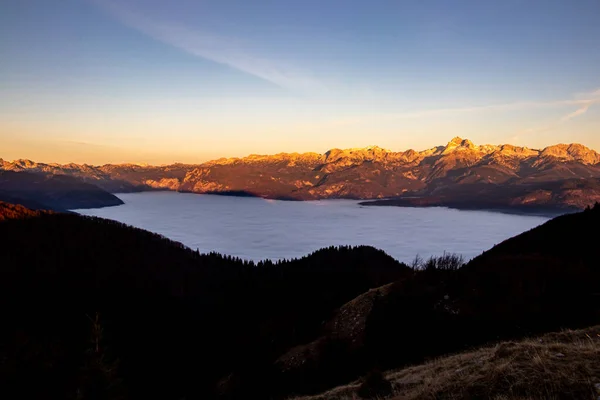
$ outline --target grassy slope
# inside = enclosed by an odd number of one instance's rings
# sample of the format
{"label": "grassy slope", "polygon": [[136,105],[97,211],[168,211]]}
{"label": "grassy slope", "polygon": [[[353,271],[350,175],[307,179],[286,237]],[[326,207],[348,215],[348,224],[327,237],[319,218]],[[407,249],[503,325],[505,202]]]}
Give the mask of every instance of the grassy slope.
{"label": "grassy slope", "polygon": [[[569,330],[515,342],[503,342],[499,344],[437,359],[427,363],[385,373],[385,378],[392,383],[393,393],[389,398],[396,400],[485,398],[492,399],[566,399],[597,398],[600,394],[600,325],[582,330]],[[359,380],[345,386],[341,386],[319,395],[298,398],[294,400],[347,400],[359,398],[356,393],[361,384]]]}

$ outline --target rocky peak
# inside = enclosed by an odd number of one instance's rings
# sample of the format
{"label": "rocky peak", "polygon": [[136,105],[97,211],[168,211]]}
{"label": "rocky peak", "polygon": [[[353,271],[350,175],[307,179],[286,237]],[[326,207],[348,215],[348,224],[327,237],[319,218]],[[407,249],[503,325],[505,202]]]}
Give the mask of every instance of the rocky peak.
{"label": "rocky peak", "polygon": [[222,158],[205,162],[199,166],[202,167],[223,166],[237,164],[262,164],[260,163],[269,164],[286,162],[291,166],[295,165],[298,163],[305,163],[307,164],[316,163],[323,157],[319,154],[310,152],[308,153],[280,153],[272,155],[264,155],[254,154],[241,158],[236,157],[232,158]]}
{"label": "rocky peak", "polygon": [[337,149],[337,148],[329,150],[325,153],[323,158],[325,163],[330,163],[345,159],[343,160],[357,161],[372,160],[382,158],[390,152],[377,146],[369,146],[364,148]]}
{"label": "rocky peak", "polygon": [[28,159],[20,159],[13,161],[13,163],[12,164],[17,167],[26,168],[33,168],[38,164]]}
{"label": "rocky peak", "polygon": [[411,149],[410,149],[400,154],[400,159],[401,159],[406,162],[410,163],[417,162],[423,159],[424,156],[421,153]]}
{"label": "rocky peak", "polygon": [[557,158],[563,161],[576,161],[585,164],[592,165],[600,163],[600,155],[596,152],[580,144],[560,144],[547,147],[539,154],[543,157]]}
{"label": "rocky peak", "polygon": [[23,159],[18,159],[20,160],[15,160],[11,162],[4,162],[2,165],[3,169],[16,171],[35,168],[38,165],[34,162],[29,160]]}
{"label": "rocky peak", "polygon": [[448,144],[448,146],[452,146],[451,145],[455,146],[459,146],[464,144],[465,143],[471,143],[468,139],[464,139],[458,136],[457,136],[450,140],[450,141]]}
{"label": "rocky peak", "polygon": [[354,149],[352,150],[356,150],[364,152],[379,153],[387,153],[391,152],[390,150],[382,148],[378,146],[374,145],[370,146],[368,146],[364,148],[360,149]]}
{"label": "rocky peak", "polygon": [[500,146],[496,153],[501,156],[515,158],[523,158],[535,156],[539,156],[539,151],[530,149],[526,147],[520,147],[512,145],[506,144]]}
{"label": "rocky peak", "polygon": [[454,137],[444,148],[441,154],[448,154],[457,151],[474,150],[478,150],[478,146],[474,145],[471,141],[467,139],[463,139],[459,137]]}

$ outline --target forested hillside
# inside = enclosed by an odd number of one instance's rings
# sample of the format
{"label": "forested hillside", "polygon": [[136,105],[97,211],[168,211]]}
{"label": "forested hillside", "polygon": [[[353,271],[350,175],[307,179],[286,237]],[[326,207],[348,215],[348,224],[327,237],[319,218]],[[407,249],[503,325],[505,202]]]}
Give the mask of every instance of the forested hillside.
{"label": "forested hillside", "polygon": [[589,233],[600,223],[600,207],[557,219],[499,245],[465,265],[460,258],[451,254],[438,259],[418,260],[410,267],[371,247],[343,247],[323,249],[298,260],[252,263],[216,254],[201,254],[160,236],[115,222],[71,214],[41,213],[5,204],[0,209],[0,295],[4,327],[0,332],[0,388],[3,398],[16,391],[29,398],[166,398],[286,398],[293,394],[316,393],[357,378],[373,369],[399,367],[477,345],[569,327],[592,325],[600,318],[598,252]]}

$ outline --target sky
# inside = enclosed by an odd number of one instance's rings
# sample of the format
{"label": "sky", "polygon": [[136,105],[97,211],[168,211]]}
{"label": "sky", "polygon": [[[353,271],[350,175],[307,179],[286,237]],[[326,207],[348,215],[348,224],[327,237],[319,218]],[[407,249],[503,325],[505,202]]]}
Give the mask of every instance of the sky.
{"label": "sky", "polygon": [[349,148],[375,145],[396,151],[410,149],[421,150],[444,144],[457,135],[479,144],[512,144],[539,148],[558,143],[578,142],[600,151],[600,0],[515,0],[493,1],[469,0],[169,0],[1,0],[0,5],[0,159],[28,158],[41,162],[76,162],[94,164],[129,162],[159,164],[178,162],[196,163],[216,158],[285,152],[324,152],[332,148]]}

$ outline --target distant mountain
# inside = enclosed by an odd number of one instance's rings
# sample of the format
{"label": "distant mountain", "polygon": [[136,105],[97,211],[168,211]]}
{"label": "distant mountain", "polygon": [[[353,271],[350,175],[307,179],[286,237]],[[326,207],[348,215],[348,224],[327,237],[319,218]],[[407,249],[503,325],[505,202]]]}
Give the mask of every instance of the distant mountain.
{"label": "distant mountain", "polygon": [[[38,212],[0,202],[0,298],[3,327],[0,332],[0,397],[8,397],[17,390],[22,398],[117,398],[288,399],[293,395],[317,393],[352,380],[376,368],[396,368],[488,343],[571,327],[596,325],[600,314],[598,253],[593,232],[600,222],[600,207],[561,217],[498,245],[465,265],[454,255],[428,260],[416,260],[412,269],[373,247],[330,247],[296,260],[254,263],[216,254],[201,254],[163,237],[113,221],[70,214]],[[532,354],[524,354],[521,364],[541,367]],[[514,385],[505,382],[493,392],[501,396]],[[596,376],[583,377],[592,385]],[[562,361],[571,363],[568,352]]]}
{"label": "distant mountain", "polygon": [[16,172],[8,170],[0,170],[0,201],[9,202],[22,205],[32,209],[43,210],[65,211],[70,209],[93,208],[112,206],[123,204],[121,200],[112,194],[94,185],[72,176],[25,172]]}
{"label": "distant mountain", "polygon": [[428,188],[422,191],[404,196],[380,200],[360,202],[364,206],[385,206],[424,207],[441,206],[459,209],[478,210],[491,210],[514,213],[539,213],[549,215],[554,215],[579,210],[600,200],[600,178],[571,178],[562,180],[534,182],[517,182],[501,184],[477,183],[452,184],[435,188]]}
{"label": "distant mountain", "polygon": [[600,154],[580,144],[561,144],[537,150],[509,145],[475,145],[471,141],[457,137],[445,145],[422,151],[393,152],[376,146],[358,149],[332,149],[323,154],[309,153],[284,153],[273,155],[253,155],[243,158],[220,159],[197,165],[175,164],[166,166],[110,165],[105,166],[41,164],[26,160],[1,163],[3,169],[18,171],[28,170],[50,174],[63,174],[76,176],[112,192],[161,189],[200,193],[244,194],[270,198],[301,200],[336,198],[364,199],[399,198],[420,198],[403,205],[446,205],[464,208],[502,207],[531,209],[537,207],[552,209],[580,209],[600,199]]}

